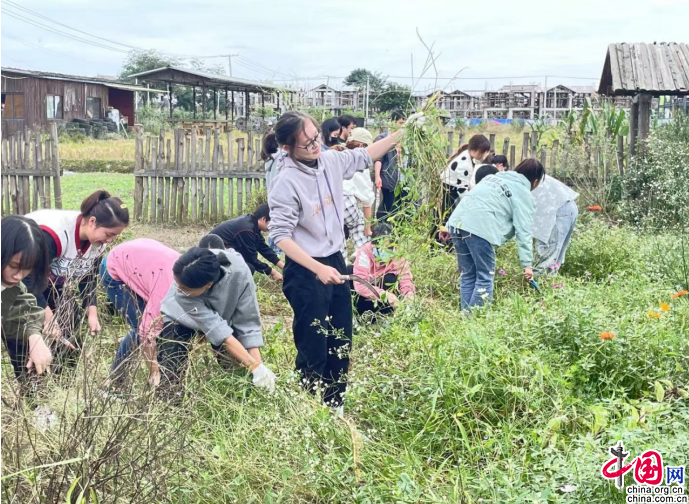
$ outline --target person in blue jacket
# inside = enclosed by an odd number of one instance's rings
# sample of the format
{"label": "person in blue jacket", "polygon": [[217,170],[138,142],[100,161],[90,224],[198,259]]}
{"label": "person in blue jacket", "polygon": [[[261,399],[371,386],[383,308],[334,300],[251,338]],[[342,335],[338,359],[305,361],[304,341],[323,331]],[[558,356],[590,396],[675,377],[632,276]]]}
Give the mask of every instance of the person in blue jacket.
{"label": "person in blue jacket", "polygon": [[514,170],[487,176],[462,199],[451,215],[447,223],[447,227],[455,249],[460,276],[461,309],[470,311],[472,307],[483,305],[486,300],[490,303],[493,295],[495,268],[495,252],[493,248],[504,244],[512,238],[516,238],[520,262],[524,270],[524,276],[528,281],[533,278],[532,263],[533,259],[532,244],[532,234],[535,206],[531,191],[535,189],[545,177],[545,168],[535,159],[525,159]]}

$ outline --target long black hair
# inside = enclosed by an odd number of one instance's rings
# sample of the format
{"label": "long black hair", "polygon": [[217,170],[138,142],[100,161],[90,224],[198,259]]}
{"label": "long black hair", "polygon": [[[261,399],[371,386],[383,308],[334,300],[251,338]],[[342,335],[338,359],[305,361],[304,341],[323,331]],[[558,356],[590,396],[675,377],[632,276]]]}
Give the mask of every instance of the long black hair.
{"label": "long black hair", "polygon": [[[342,129],[342,126],[339,121],[335,118],[331,118],[323,122],[321,126],[323,142],[326,146],[330,147],[339,143],[339,135]],[[338,136],[331,139],[331,134],[337,130]]]}
{"label": "long black hair", "polygon": [[173,273],[177,281],[183,286],[194,289],[202,287],[208,284],[217,282],[223,276],[222,266],[231,264],[223,252],[217,255],[207,248],[192,247],[176,261],[173,267]]}
{"label": "long black hair", "polygon": [[2,239],[1,248],[1,266],[3,270],[8,265],[15,254],[21,252],[20,268],[32,270],[30,274],[37,280],[37,286],[42,290],[47,284],[49,265],[50,261],[46,241],[38,224],[31,219],[21,216],[11,215],[2,219],[1,224]]}

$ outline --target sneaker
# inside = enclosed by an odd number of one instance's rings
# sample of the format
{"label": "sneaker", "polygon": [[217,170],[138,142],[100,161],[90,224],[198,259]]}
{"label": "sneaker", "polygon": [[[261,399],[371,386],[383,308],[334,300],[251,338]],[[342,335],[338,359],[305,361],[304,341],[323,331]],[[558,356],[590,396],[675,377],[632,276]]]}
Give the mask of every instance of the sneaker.
{"label": "sneaker", "polygon": [[341,406],[337,407],[331,407],[331,413],[337,418],[343,418],[344,416],[344,408],[342,404]]}

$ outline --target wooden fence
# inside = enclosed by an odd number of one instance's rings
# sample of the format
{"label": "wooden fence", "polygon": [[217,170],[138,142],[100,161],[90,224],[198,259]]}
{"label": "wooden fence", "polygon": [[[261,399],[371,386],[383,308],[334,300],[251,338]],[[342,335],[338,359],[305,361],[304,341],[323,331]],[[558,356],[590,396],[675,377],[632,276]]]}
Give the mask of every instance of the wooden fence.
{"label": "wooden fence", "polygon": [[[496,145],[496,134],[489,134],[490,148],[497,154],[501,154],[507,157],[510,168],[514,169],[518,163],[527,158],[537,158],[550,174],[554,176],[563,175],[585,178],[596,178],[604,180],[609,179],[611,168],[615,168],[620,175],[624,175],[626,160],[625,145],[627,138],[618,135],[616,143],[614,166],[607,162],[605,149],[594,145],[589,136],[585,137],[582,148],[584,152],[584,160],[580,163],[581,173],[573,173],[567,158],[567,154],[561,150],[559,140],[553,140],[550,146],[539,146],[539,139],[536,132],[522,132],[521,152],[517,153],[516,145],[511,144],[509,137],[504,138],[502,146]],[[459,147],[467,141],[465,133],[460,133],[458,144],[454,142],[455,132],[451,131],[448,134],[448,157],[452,155]]]}
{"label": "wooden fence", "polygon": [[253,192],[265,186],[265,173],[260,159],[261,139],[252,135],[233,138],[233,131],[221,133],[219,128],[206,128],[200,133],[195,127],[190,130],[174,129],[172,138],[167,138],[163,131],[158,135],[145,135],[141,125],[135,125],[136,140],[135,155],[135,169],[134,214],[136,220],[160,223],[217,222],[252,209],[246,206]]}
{"label": "wooden fence", "polygon": [[51,124],[50,135],[46,136],[39,132],[32,132],[27,129],[16,134],[2,139],[1,157],[2,161],[2,215],[14,214],[23,215],[42,208],[62,208],[62,198],[60,176],[60,167],[57,128],[56,124]]}

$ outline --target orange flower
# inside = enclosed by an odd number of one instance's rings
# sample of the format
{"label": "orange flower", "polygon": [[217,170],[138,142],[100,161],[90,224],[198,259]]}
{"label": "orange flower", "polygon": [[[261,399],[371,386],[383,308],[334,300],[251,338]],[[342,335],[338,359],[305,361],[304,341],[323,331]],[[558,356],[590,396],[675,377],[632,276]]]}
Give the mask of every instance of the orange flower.
{"label": "orange flower", "polygon": [[672,300],[677,299],[682,296],[687,295],[689,294],[689,291],[685,290],[682,290],[672,295]]}
{"label": "orange flower", "polygon": [[601,332],[600,335],[601,339],[606,340],[611,340],[615,338],[615,333],[605,331],[607,332]]}
{"label": "orange flower", "polygon": [[658,313],[651,310],[650,309],[647,313],[649,318],[661,318],[661,313]]}
{"label": "orange flower", "polygon": [[662,311],[666,312],[670,311],[670,307],[667,303],[663,303],[661,302],[659,306]]}
{"label": "orange flower", "polygon": [[601,211],[602,209],[602,207],[598,205],[593,205],[595,206],[589,206],[588,205],[587,210],[592,211]]}

